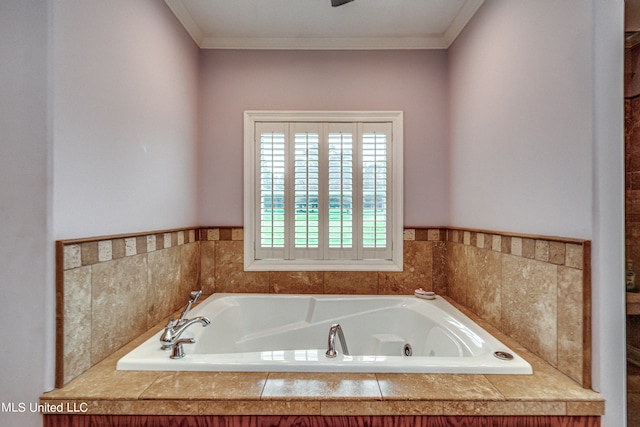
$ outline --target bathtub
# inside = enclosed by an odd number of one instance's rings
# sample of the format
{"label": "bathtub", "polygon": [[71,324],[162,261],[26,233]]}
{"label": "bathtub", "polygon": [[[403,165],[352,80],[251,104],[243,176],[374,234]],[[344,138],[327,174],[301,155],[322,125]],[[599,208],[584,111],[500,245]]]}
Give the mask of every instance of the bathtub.
{"label": "bathtub", "polygon": [[[170,359],[171,350],[161,350],[159,340],[162,330],[121,358],[117,364],[117,370],[300,372],[452,373],[471,374],[532,374],[532,368],[527,362],[439,296],[431,301],[413,296],[292,295],[244,294],[214,294],[192,309],[187,317],[206,316],[212,321],[206,328],[194,323],[181,337],[195,339],[195,343],[183,345],[185,358]],[[326,357],[329,329],[336,322],[342,328],[350,355],[345,355],[336,336],[337,357]]]}

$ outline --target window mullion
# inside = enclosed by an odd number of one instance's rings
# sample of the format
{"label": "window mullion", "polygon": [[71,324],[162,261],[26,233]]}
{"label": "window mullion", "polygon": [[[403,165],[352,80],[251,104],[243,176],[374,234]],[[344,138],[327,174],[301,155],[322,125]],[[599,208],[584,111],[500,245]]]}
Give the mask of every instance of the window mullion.
{"label": "window mullion", "polygon": [[355,253],[355,259],[362,260],[363,258],[363,180],[362,138],[363,130],[362,123],[358,123],[354,133],[353,156],[354,164],[353,201],[353,211],[352,215],[353,219],[353,246]]}
{"label": "window mullion", "polygon": [[285,229],[285,250],[284,259],[295,259],[294,253],[295,247],[295,209],[291,208],[295,198],[294,194],[295,190],[294,166],[295,158],[295,152],[293,132],[291,124],[286,124],[285,139],[285,194],[284,207]]}
{"label": "window mullion", "polygon": [[319,128],[319,146],[318,144],[319,155],[318,159],[319,165],[319,185],[318,204],[319,226],[319,246],[321,260],[329,259],[329,229],[328,225],[329,211],[329,205],[328,201],[329,195],[328,146],[328,136],[329,132],[327,123],[323,123]]}

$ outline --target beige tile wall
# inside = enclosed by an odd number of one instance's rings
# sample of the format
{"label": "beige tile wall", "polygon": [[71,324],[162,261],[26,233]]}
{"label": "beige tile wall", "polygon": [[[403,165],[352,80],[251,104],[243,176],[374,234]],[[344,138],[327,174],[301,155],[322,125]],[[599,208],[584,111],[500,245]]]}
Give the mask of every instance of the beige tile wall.
{"label": "beige tile wall", "polygon": [[57,328],[56,385],[60,386],[68,382],[171,314],[187,301],[190,290],[199,289],[200,250],[195,229],[125,237],[117,237],[91,240],[57,241]]}
{"label": "beige tile wall", "polygon": [[590,272],[588,262],[589,242],[573,240],[510,235],[464,230],[449,230],[447,241],[447,265],[448,295],[477,314],[564,373],[586,387],[590,387]]}
{"label": "beige tile wall", "polygon": [[404,234],[404,271],[398,273],[376,272],[243,272],[243,228],[206,228],[58,242],[58,340],[56,381],[58,386],[66,383],[184,305],[191,289],[202,289],[205,294],[217,292],[383,294],[410,294],[419,287],[449,296],[518,341],[581,384],[588,386],[590,320],[588,316],[589,293],[588,242],[442,228],[406,228]]}
{"label": "beige tile wall", "polygon": [[297,293],[312,293],[321,294],[330,293],[353,294],[412,294],[414,290],[420,287],[440,293],[446,293],[445,267],[444,260],[445,254],[444,229],[436,228],[418,228],[404,229],[404,271],[396,273],[368,272],[244,272],[243,230],[239,228],[207,228],[200,231],[202,261],[201,266],[201,282],[203,293],[210,294],[217,292]]}

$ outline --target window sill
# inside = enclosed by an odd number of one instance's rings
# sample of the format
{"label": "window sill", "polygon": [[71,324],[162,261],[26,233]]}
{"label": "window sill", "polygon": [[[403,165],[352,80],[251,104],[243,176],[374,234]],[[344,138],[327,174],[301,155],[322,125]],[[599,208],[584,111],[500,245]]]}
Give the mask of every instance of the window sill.
{"label": "window sill", "polygon": [[403,272],[403,266],[397,264],[391,260],[371,260],[347,261],[333,260],[329,261],[325,260],[251,260],[245,263],[244,270],[247,271],[353,271],[376,272]]}

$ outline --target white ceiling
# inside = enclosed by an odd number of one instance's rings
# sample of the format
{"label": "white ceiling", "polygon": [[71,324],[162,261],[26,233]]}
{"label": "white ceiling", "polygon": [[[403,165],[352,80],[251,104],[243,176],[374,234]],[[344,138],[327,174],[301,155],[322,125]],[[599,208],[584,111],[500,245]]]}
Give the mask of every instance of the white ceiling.
{"label": "white ceiling", "polygon": [[331,0],[165,0],[168,5],[192,37],[201,48],[237,49],[444,49],[450,45],[485,0],[356,0],[338,7],[331,7]]}

